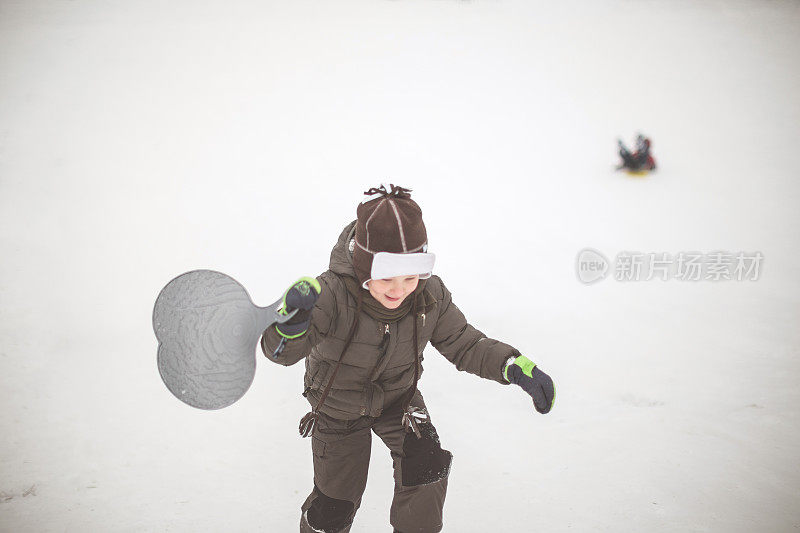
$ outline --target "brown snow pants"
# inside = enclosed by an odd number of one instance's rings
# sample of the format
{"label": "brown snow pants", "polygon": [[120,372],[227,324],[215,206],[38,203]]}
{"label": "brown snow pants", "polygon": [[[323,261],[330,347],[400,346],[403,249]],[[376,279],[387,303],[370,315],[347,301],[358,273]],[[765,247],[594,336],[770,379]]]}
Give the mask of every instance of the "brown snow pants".
{"label": "brown snow pants", "polygon": [[[371,448],[371,432],[375,432],[389,448],[394,468],[394,495],[390,512],[390,523],[398,533],[434,533],[442,530],[442,513],[452,455],[440,447],[438,436],[430,421],[421,425],[422,439],[412,433],[406,433],[401,423],[402,417],[401,406],[386,409],[379,418],[365,417],[350,421],[337,420],[323,415],[318,419],[312,435],[312,444],[314,475],[314,488],[302,507],[300,532],[348,533],[366,487]],[[422,396],[417,392],[410,405],[425,408]]]}

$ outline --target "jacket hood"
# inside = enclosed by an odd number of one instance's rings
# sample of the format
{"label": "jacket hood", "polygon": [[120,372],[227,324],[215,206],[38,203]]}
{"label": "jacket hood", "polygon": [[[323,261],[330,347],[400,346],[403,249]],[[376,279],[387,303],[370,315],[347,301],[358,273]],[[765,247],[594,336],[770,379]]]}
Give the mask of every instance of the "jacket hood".
{"label": "jacket hood", "polygon": [[337,274],[358,279],[353,265],[353,255],[349,245],[354,238],[355,234],[356,219],[343,228],[338,239],[331,252],[329,268],[331,271]]}

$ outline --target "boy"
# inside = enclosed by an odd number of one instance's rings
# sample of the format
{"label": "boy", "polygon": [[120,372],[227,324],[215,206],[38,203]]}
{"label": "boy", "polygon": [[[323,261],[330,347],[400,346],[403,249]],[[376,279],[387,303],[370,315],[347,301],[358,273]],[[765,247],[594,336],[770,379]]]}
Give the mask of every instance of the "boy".
{"label": "boy", "polygon": [[417,386],[421,372],[422,350],[429,342],[459,369],[505,384],[516,383],[532,396],[537,411],[544,414],[551,409],[555,395],[552,380],[513,347],[487,337],[467,323],[440,278],[432,275],[435,256],[427,251],[427,237],[420,208],[411,198],[409,190],[392,185],[367,190],[368,197],[357,208],[357,219],[345,228],[331,254],[330,269],[317,278],[302,278],[287,291],[282,312],[299,311],[285,324],[270,326],[261,337],[262,350],[269,359],[288,366],[305,358],[304,393],[314,409],[301,420],[300,433],[312,437],[314,488],[302,507],[300,532],[348,533],[366,485],[372,431],[389,447],[394,465],[395,491],[389,518],[395,532],[439,532],[442,527],[442,513],[452,455],[442,448]]}

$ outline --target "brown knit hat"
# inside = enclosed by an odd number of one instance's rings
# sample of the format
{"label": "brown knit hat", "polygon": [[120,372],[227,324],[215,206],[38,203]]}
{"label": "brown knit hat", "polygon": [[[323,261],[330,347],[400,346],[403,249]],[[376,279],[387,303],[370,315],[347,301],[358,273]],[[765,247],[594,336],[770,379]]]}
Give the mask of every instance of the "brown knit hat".
{"label": "brown knit hat", "polygon": [[358,206],[353,259],[354,267],[360,283],[365,289],[367,281],[406,275],[419,275],[421,279],[430,278],[435,260],[435,255],[427,252],[427,236],[420,207],[410,196],[410,190],[391,184],[385,184],[378,188],[372,188],[364,193],[369,196]]}

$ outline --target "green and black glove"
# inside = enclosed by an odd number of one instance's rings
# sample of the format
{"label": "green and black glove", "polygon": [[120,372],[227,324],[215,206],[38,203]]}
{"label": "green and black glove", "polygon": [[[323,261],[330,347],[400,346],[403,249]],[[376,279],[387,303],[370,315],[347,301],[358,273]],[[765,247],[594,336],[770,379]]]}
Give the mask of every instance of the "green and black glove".
{"label": "green and black glove", "polygon": [[309,277],[303,277],[294,283],[285,293],[282,307],[279,313],[285,315],[298,308],[297,313],[285,323],[276,325],[276,331],[286,339],[292,339],[300,337],[307,331],[311,317],[311,312],[321,292],[321,285],[316,279]]}
{"label": "green and black glove", "polygon": [[524,356],[519,356],[509,361],[505,367],[503,374],[506,380],[521,387],[532,397],[534,405],[537,411],[542,414],[548,413],[552,408],[555,398],[555,389],[552,379],[538,368],[535,363]]}

